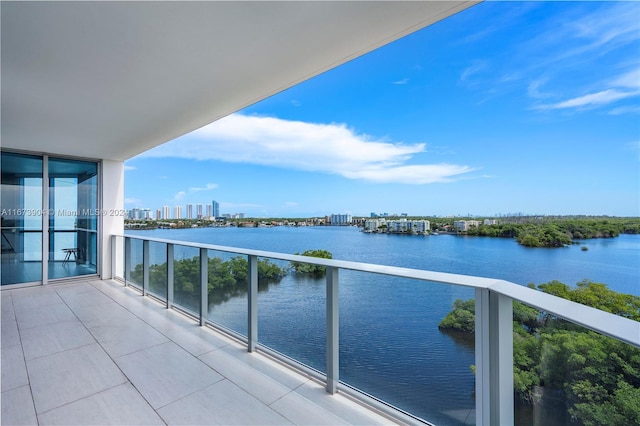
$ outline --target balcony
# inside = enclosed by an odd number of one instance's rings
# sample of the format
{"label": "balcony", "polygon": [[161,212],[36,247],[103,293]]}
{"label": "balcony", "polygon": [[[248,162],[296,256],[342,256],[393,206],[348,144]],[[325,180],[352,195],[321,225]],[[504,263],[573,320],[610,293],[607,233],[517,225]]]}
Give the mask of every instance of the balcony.
{"label": "balcony", "polygon": [[[476,311],[475,361],[476,369],[475,408],[449,413],[458,424],[514,424],[512,303],[517,300],[633,346],[640,347],[640,325],[633,321],[500,280],[301,256],[133,236],[111,236],[113,280],[70,282],[66,284],[9,290],[2,293],[2,413],[5,423],[99,424],[345,424],[429,423],[424,419],[397,408],[375,395],[366,394],[340,378],[339,279],[354,271],[360,275],[397,277],[428,286],[444,285],[474,288]],[[325,354],[324,369],[312,368],[280,348],[276,351],[258,339],[258,260],[295,261],[326,267],[326,306],[322,307],[327,333],[318,351]],[[218,256],[244,256],[248,265],[244,326],[238,329],[211,319],[208,285],[208,264]],[[187,253],[196,254],[199,279],[191,285],[192,297],[185,297],[184,289],[179,290],[174,266]],[[160,266],[167,272],[162,283],[151,272]]]}
{"label": "balcony", "polygon": [[2,424],[59,424],[63,425],[122,424],[389,424],[389,418],[343,395],[328,395],[318,381],[309,375],[294,370],[263,354],[251,354],[234,339],[208,328],[200,328],[189,318],[173,310],[168,310],[152,299],[140,297],[140,293],[112,280],[81,281],[65,284],[9,290],[2,293]]}

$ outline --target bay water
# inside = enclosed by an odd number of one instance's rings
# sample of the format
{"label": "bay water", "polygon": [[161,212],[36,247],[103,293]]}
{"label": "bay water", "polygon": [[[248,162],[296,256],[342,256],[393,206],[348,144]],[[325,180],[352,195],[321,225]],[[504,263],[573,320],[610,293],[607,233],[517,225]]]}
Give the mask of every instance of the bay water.
{"label": "bay water", "polygon": [[[474,298],[474,291],[467,288],[351,271],[340,270],[340,380],[435,424],[474,424],[474,376],[470,368],[474,361],[474,339],[442,333],[437,324],[450,310],[454,300]],[[522,247],[512,239],[442,235],[418,236],[366,234],[353,227],[275,227],[271,228],[202,228],[171,230],[131,231],[126,233],[151,237],[287,253],[299,253],[309,249],[329,250],[336,259],[503,279],[522,285],[558,280],[572,286],[584,279],[604,283],[616,291],[640,296],[640,235],[622,235],[616,238],[585,240],[569,247],[552,249]],[[325,371],[325,279],[306,278],[289,274],[278,283],[262,289],[258,294],[259,342],[321,371]],[[247,300],[243,295],[209,307],[209,318],[246,336],[247,322]],[[194,256],[194,252],[176,247],[176,258]],[[212,252],[210,256],[230,257],[220,252]],[[286,262],[273,261],[284,267]]]}

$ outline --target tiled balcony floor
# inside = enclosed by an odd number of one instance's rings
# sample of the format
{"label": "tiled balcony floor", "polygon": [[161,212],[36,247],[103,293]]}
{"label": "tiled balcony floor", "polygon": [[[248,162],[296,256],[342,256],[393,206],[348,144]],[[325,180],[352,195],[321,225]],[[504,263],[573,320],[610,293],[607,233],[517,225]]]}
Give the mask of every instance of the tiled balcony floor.
{"label": "tiled balcony floor", "polygon": [[90,425],[122,424],[126,425],[283,424],[389,424],[393,421],[341,395],[328,395],[321,384],[259,353],[249,354],[244,346],[216,331],[199,327],[190,319],[113,281],[88,281],[2,291],[1,377],[3,425],[33,424]]}

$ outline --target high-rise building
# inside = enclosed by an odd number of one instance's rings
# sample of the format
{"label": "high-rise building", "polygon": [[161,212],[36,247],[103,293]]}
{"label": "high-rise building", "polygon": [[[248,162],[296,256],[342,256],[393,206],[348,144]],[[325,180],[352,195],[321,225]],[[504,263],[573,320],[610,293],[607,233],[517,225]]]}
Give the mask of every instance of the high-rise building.
{"label": "high-rise building", "polygon": [[155,219],[157,220],[162,219],[162,210],[160,209],[156,209],[155,215]]}
{"label": "high-rise building", "polygon": [[213,215],[212,211],[213,213],[212,205],[207,204],[206,207],[206,217],[209,218]]}
{"label": "high-rise building", "polygon": [[175,206],[174,209],[174,218],[177,219],[182,219],[182,206]]}
{"label": "high-rise building", "polygon": [[187,204],[186,207],[186,219],[193,219],[194,217],[193,204]]}
{"label": "high-rise building", "polygon": [[162,219],[171,219],[171,207],[166,205],[162,207]]}
{"label": "high-rise building", "polygon": [[216,217],[220,217],[219,204],[219,203],[214,200],[212,202],[212,216]]}
{"label": "high-rise building", "polygon": [[204,211],[203,204],[197,204],[196,209],[197,207],[197,216],[195,216],[199,219],[203,217],[204,215]]}

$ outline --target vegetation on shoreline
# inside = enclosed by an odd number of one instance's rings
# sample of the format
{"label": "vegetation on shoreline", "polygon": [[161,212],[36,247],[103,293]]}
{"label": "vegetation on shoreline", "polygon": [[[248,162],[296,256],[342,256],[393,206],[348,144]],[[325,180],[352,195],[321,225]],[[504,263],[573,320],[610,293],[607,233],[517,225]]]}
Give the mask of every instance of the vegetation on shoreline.
{"label": "vegetation on shoreline", "polygon": [[574,240],[597,238],[608,238],[617,237],[620,233],[636,234],[640,233],[640,219],[634,218],[581,219],[573,218],[569,219],[547,219],[518,222],[509,222],[492,225],[481,225],[477,227],[473,227],[466,231],[466,235],[495,237],[514,238],[521,245],[529,247],[561,247],[572,244]]}
{"label": "vegetation on shoreline", "polygon": [[[611,338],[604,336],[518,302],[513,303],[514,330],[514,388],[517,396],[524,402],[535,404],[545,395],[554,395],[566,401],[568,412],[576,424],[591,425],[617,425],[640,424],[640,349]],[[529,287],[640,322],[640,297],[616,292],[608,289],[606,285],[585,280],[573,288],[556,281]],[[471,335],[475,328],[475,300],[455,300],[453,310],[438,324],[441,331]]]}
{"label": "vegetation on shoreline", "polygon": [[[243,256],[236,256],[226,260],[219,257],[209,257],[207,274],[209,303],[219,304],[246,293],[248,289],[249,268],[247,258]],[[176,302],[195,307],[199,306],[200,294],[200,263],[199,256],[174,261],[174,295]],[[258,288],[260,292],[266,290],[270,284],[277,284],[291,270],[301,274],[307,274],[317,278],[324,276],[326,272],[326,267],[291,261],[288,267],[281,267],[267,259],[259,258],[257,266],[258,274]],[[166,293],[167,279],[167,263],[149,265],[149,287],[151,291],[160,294]],[[143,264],[138,264],[132,269],[130,279],[141,286],[143,275]],[[307,250],[301,255],[331,259],[333,254],[326,250]]]}
{"label": "vegetation on shoreline", "polygon": [[[292,267],[296,273],[301,274],[311,275],[318,278],[325,276],[326,272],[326,267],[318,265],[311,264],[300,262],[291,262]],[[302,253],[294,253],[298,255],[328,259],[332,259],[332,253],[326,250],[307,250]]]}

